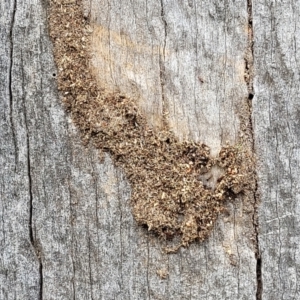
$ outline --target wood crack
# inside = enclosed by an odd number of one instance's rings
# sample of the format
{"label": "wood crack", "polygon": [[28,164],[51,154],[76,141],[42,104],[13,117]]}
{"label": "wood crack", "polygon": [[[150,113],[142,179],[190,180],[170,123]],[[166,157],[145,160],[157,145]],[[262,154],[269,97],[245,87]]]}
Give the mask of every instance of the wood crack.
{"label": "wood crack", "polygon": [[[255,94],[253,82],[254,78],[253,62],[254,56],[254,45],[253,22],[253,7],[252,0],[247,0],[248,18],[248,45],[245,58],[245,80],[247,85],[248,91],[248,99],[249,119],[249,123],[250,129],[252,136],[252,149],[255,156],[255,140],[253,124],[252,119],[252,101]],[[257,283],[256,300],[262,300],[262,264],[259,245],[259,241],[258,234],[259,234],[258,213],[259,200],[258,187],[257,176],[255,176],[255,187],[253,192],[254,200],[253,224],[254,228],[256,254],[255,252],[256,262],[256,279]]]}
{"label": "wood crack", "polygon": [[[30,145],[29,134],[29,130],[26,104],[24,78],[25,80],[24,68],[22,68],[22,88],[23,98],[24,114],[24,118],[26,133],[26,145],[27,167],[28,184],[29,194],[29,235],[30,241],[39,264],[39,277],[40,281],[39,282],[40,292],[39,299],[43,299],[43,267],[41,255],[41,247],[38,246],[36,238],[33,231],[33,188],[32,181],[33,183],[31,171],[32,170],[31,163]],[[21,62],[23,67],[23,58],[21,54]]]}
{"label": "wood crack", "polygon": [[29,231],[30,241],[35,253],[39,263],[39,267],[40,287],[40,299],[43,299],[43,265],[42,263],[40,247],[38,247],[36,240],[33,233],[33,202],[32,181],[31,169],[30,150],[29,140],[28,127],[26,109],[25,109],[24,110],[24,114],[26,130],[27,148],[27,166],[29,190]]}
{"label": "wood crack", "polygon": [[167,31],[167,23],[165,17],[165,13],[164,9],[163,0],[161,0],[161,16],[164,27],[164,38],[162,50],[162,55],[160,52],[159,58],[160,78],[161,87],[162,103],[162,117],[163,125],[168,128],[167,115],[168,114],[167,109],[167,105],[165,97],[165,51],[166,47]]}
{"label": "wood crack", "polygon": [[26,140],[27,146],[27,170],[29,189],[29,207],[30,211],[29,220],[29,230],[30,240],[32,245],[35,250],[36,254],[38,252],[36,248],[34,235],[33,232],[33,219],[32,221],[33,213],[33,202],[32,183],[31,169],[30,152],[29,138],[28,129],[26,113],[26,109],[24,112],[26,131],[26,136],[27,142]]}
{"label": "wood crack", "polygon": [[12,83],[12,79],[13,59],[14,48],[13,37],[13,31],[15,23],[16,5],[16,0],[13,3],[12,17],[11,21],[11,25],[9,33],[10,41],[10,61],[8,78],[9,96],[10,117],[10,121],[11,125],[12,133],[14,147],[15,159],[15,171],[16,169],[17,159],[18,157],[17,152],[18,152],[16,135],[15,131],[15,127],[13,119],[13,98]]}
{"label": "wood crack", "polygon": [[148,299],[150,300],[151,298],[150,291],[151,291],[150,287],[149,276],[149,268],[150,262],[149,264],[150,255],[150,251],[149,246],[150,248],[149,241],[149,232],[147,235],[147,262],[146,277],[147,287]]}
{"label": "wood crack", "polygon": [[[120,198],[121,193],[119,185],[119,182],[117,185],[117,196],[119,204],[120,220],[119,230],[120,238],[120,269],[121,281],[122,289],[124,289],[123,271],[123,254],[124,252],[122,238],[122,230],[123,214],[122,210],[121,197]],[[120,178],[117,173],[114,175],[118,178]]]}
{"label": "wood crack", "polygon": [[[72,193],[70,184],[71,180],[71,174],[70,176],[71,171],[69,169],[68,183],[69,199],[70,215],[71,233],[71,242],[73,246],[74,244],[74,218],[72,200]],[[71,256],[72,272],[73,270],[72,279],[72,284],[73,292],[72,299],[74,300],[76,299],[75,294],[75,272],[76,272],[74,260],[74,249],[72,246]],[[70,161],[72,161],[73,160],[72,153],[71,156]],[[68,131],[70,132],[70,130],[68,127]]]}
{"label": "wood crack", "polygon": [[[89,230],[88,237],[88,248],[89,252],[88,250],[89,260],[89,273],[90,287],[91,299],[94,300],[93,293],[93,279],[92,272],[91,255],[91,243],[90,232]],[[89,226],[89,221],[88,224],[88,229],[90,225]]]}
{"label": "wood crack", "polygon": [[43,298],[43,266],[41,258],[39,258],[39,263],[40,261],[39,268],[40,284],[40,300],[44,299]]}

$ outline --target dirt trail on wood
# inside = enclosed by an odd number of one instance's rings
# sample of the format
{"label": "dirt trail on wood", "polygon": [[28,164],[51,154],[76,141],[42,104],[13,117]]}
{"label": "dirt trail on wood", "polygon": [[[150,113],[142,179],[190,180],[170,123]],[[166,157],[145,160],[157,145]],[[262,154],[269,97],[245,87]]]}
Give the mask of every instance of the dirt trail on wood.
{"label": "dirt trail on wood", "polygon": [[[209,146],[191,141],[180,142],[167,126],[164,130],[158,130],[150,127],[133,99],[129,99],[125,95],[108,93],[99,86],[90,69],[90,56],[89,49],[92,30],[88,20],[84,18],[81,6],[73,0],[51,0],[49,10],[49,29],[54,48],[54,55],[58,72],[57,76],[58,86],[65,107],[70,114],[74,123],[79,128],[84,143],[92,143],[94,147],[110,154],[115,164],[123,170],[132,188],[131,198],[132,212],[138,224],[145,225],[164,239],[171,240],[175,236],[180,236],[181,242],[177,245],[166,249],[167,252],[175,251],[181,246],[187,246],[192,242],[196,240],[202,241],[208,237],[219,214],[224,212],[226,201],[233,201],[239,193],[249,193],[255,185],[255,175],[253,157],[242,140],[235,146],[225,145],[216,158],[211,157]],[[209,182],[212,168],[221,169],[221,174],[213,187]]]}

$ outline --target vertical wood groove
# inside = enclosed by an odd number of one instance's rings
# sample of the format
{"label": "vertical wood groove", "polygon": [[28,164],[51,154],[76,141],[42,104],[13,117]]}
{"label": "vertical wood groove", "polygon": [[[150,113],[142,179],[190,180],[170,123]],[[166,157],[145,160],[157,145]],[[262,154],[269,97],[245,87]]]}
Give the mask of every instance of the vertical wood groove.
{"label": "vertical wood groove", "polygon": [[15,21],[15,16],[17,7],[16,6],[17,0],[14,0],[13,2],[12,15],[10,28],[9,32],[10,46],[10,50],[9,69],[8,84],[9,94],[9,98],[10,112],[9,112],[11,127],[12,134],[14,146],[15,160],[15,171],[18,159],[18,152],[16,135],[14,122],[13,119],[13,97],[12,76],[13,65],[14,59],[13,60],[14,51],[13,30],[14,29]]}
{"label": "vertical wood groove", "polygon": [[[33,183],[31,159],[30,142],[30,135],[28,123],[27,110],[25,100],[26,99],[25,94],[25,89],[24,80],[25,76],[22,71],[22,89],[24,121],[26,134],[26,148],[27,170],[28,183],[29,201],[29,225],[28,223],[30,241],[38,262],[39,264],[39,287],[40,285],[39,292],[40,292],[39,299],[42,300],[43,298],[43,271],[42,256],[42,252],[41,245],[38,245],[37,240],[36,234],[34,234],[34,230],[33,213],[34,208],[33,193]],[[23,59],[21,58],[22,67],[23,65]]]}
{"label": "vertical wood groove", "polygon": [[[254,56],[254,46],[253,15],[253,5],[252,0],[247,0],[248,22],[248,47],[245,59],[246,79],[248,91],[248,98],[249,118],[250,130],[252,134],[252,150],[255,155],[255,137],[252,118],[253,118],[252,111],[252,101],[255,95],[255,92],[253,83],[255,74],[254,73],[254,68],[253,64]],[[256,300],[261,300],[262,294],[262,280],[261,259],[258,234],[259,236],[259,227],[258,208],[260,201],[258,191],[258,183],[256,177],[255,182],[255,187],[253,192],[254,202],[253,221],[253,225],[255,233],[255,243],[256,251],[255,249],[256,265],[256,277],[257,285],[256,296]]]}
{"label": "vertical wood groove", "polygon": [[165,68],[166,57],[165,50],[166,52],[167,32],[167,22],[165,18],[165,16],[164,5],[163,0],[160,0],[161,10],[161,17],[163,25],[164,38],[163,39],[162,53],[163,54],[159,53],[159,59],[160,79],[161,88],[162,114],[162,118],[163,126],[167,126],[168,128],[168,122],[167,120],[168,118],[167,113],[168,115],[167,108],[166,104],[167,105],[165,97],[165,85],[166,81]]}

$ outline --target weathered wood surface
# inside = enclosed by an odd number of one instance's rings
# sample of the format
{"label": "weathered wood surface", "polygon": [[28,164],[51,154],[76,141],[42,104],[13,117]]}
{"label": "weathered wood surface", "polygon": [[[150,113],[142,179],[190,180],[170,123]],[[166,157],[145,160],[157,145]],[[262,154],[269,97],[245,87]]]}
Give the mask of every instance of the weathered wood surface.
{"label": "weathered wood surface", "polygon": [[[39,1],[16,1],[1,2],[1,121],[1,278],[1,299],[214,299],[254,299],[256,294],[256,261],[251,237],[253,230],[251,214],[243,214],[245,207],[241,201],[229,206],[229,214],[224,221],[220,219],[210,239],[202,245],[196,244],[173,255],[162,255],[160,243],[143,229],[137,228],[131,216],[129,203],[130,189],[120,171],[115,169],[107,156],[104,163],[100,162],[95,151],[83,147],[75,130],[63,111],[56,89],[54,74],[55,70],[46,25],[46,7]],[[184,69],[178,68],[178,73],[165,77],[165,100],[170,102],[171,82],[177,78],[180,90],[174,109],[168,104],[171,116],[174,120],[177,113],[181,123],[173,127],[175,131],[206,142],[217,149],[226,140],[235,141],[239,123],[234,107],[246,98],[247,91],[242,72],[243,56],[248,43],[245,29],[247,22],[246,4],[236,7],[231,3],[223,7],[216,3],[204,2],[196,12],[196,5],[164,8],[165,16],[160,15],[162,7],[149,7],[150,11],[157,14],[157,22],[162,32],[158,32],[157,44],[164,38],[164,21],[170,24],[165,47],[171,51],[177,41],[176,22],[181,22],[183,52],[178,52],[181,56],[190,48],[201,69],[200,76],[205,76],[203,84],[197,77],[199,69],[193,70],[193,60],[188,67],[192,70],[182,74]],[[141,14],[140,23],[148,19],[138,1],[133,8],[126,8],[128,22],[132,13]],[[152,58],[156,60],[153,72],[156,78],[160,78],[159,58],[155,52]],[[155,272],[164,269],[170,273],[166,281],[159,278]],[[184,66],[187,62],[188,54],[181,58],[173,54],[174,60]],[[171,60],[166,60],[164,69],[170,68],[167,74],[172,74]],[[162,103],[161,85],[158,81],[158,103]],[[149,97],[149,106],[159,117],[161,110],[156,110]],[[202,116],[202,109],[207,109],[207,119]],[[184,78],[191,72],[194,79]],[[183,15],[173,16],[177,10]],[[195,39],[195,28],[200,31]],[[119,4],[110,2],[110,8]],[[183,14],[185,10],[189,11],[188,16]],[[191,40],[184,42],[184,36]]]}
{"label": "weathered wood surface", "polygon": [[[1,1],[1,35],[2,39],[1,56],[1,173],[1,298],[6,299],[116,299],[190,299],[207,298],[250,299],[255,298],[256,286],[254,247],[250,238],[252,232],[251,217],[244,218],[242,202],[230,206],[230,213],[225,222],[220,220],[210,239],[202,245],[195,244],[188,249],[183,249],[177,254],[168,256],[161,253],[161,243],[136,226],[131,216],[129,204],[130,190],[119,171],[115,170],[108,157],[102,165],[93,150],[87,150],[81,145],[78,135],[69,122],[60,104],[53,75],[55,71],[46,26],[46,12],[40,1]],[[239,124],[233,109],[234,105],[246,97],[246,85],[232,64],[243,65],[243,52],[246,46],[246,36],[243,30],[247,23],[246,6],[228,8],[227,18],[223,15],[221,6],[207,4],[206,12],[200,24],[193,18],[194,24],[182,24],[187,37],[196,34],[187,32],[195,27],[207,26],[206,36],[201,36],[208,52],[198,49],[198,56],[194,53],[198,45],[191,46],[195,57],[207,67],[202,72],[206,77],[202,87],[196,74],[192,84],[186,90],[194,89],[194,93],[186,98],[186,109],[180,118],[187,125],[190,118],[189,136],[206,139],[210,136],[194,131],[197,125],[195,113],[201,113],[201,107],[212,101],[210,111],[221,119],[214,120],[213,115],[205,125],[208,132],[217,123],[211,139],[205,141],[217,148],[225,139],[234,140]],[[155,272],[165,268],[169,273],[169,277],[162,281]],[[172,48],[172,34],[175,43],[177,34],[173,31],[166,43],[166,48]],[[206,90],[204,104],[200,100],[201,89]],[[164,22],[162,17],[158,15],[158,23],[162,30]],[[164,17],[171,23],[176,21],[171,14]],[[156,63],[154,73],[157,78],[161,74]],[[222,133],[220,126],[234,124]],[[235,24],[236,14],[240,15],[240,24]],[[190,9],[190,17],[195,13],[188,6],[179,9]],[[176,105],[185,98],[181,94]],[[178,80],[184,79],[183,75],[177,74]],[[155,8],[156,13],[160,14],[161,8]],[[236,34],[235,30],[241,31],[242,35]],[[229,63],[227,57],[235,60]],[[169,114],[177,114],[176,109]],[[162,102],[161,94],[157,101]],[[171,77],[165,81],[171,83]],[[236,83],[238,77],[241,83]]]}
{"label": "weathered wood surface", "polygon": [[[252,205],[240,201],[229,205],[229,215],[220,219],[209,240],[201,245],[196,244],[173,255],[161,254],[161,243],[135,224],[129,207],[130,189],[120,170],[116,170],[107,156],[102,164],[93,149],[83,147],[76,131],[62,108],[56,88],[55,73],[51,44],[48,37],[44,2],[37,0],[6,0],[0,2],[0,175],[0,299],[256,299],[257,285],[255,246],[251,239],[254,232]],[[248,93],[244,75],[245,67],[244,60],[248,47],[248,22],[247,3],[231,1],[161,1],[93,1],[85,7],[95,24],[93,63],[101,84],[112,89],[116,88],[137,99],[153,124],[160,125],[162,113],[169,112],[169,122],[179,137],[204,141],[216,152],[225,141],[236,141],[240,125],[239,108],[244,106]],[[299,156],[299,109],[297,105],[298,59],[297,49],[299,9],[288,1],[283,7],[257,1],[254,6],[255,70],[253,113],[256,151],[259,157],[258,182],[261,201],[259,212],[259,243],[262,256],[262,299],[299,299],[299,291],[297,283],[299,242],[297,209]],[[170,273],[166,281],[159,278],[155,272],[164,269]]]}
{"label": "weathered wood surface", "polygon": [[299,68],[300,54],[299,50],[300,34],[299,20],[300,16],[300,6],[292,1],[277,2],[269,1],[255,1],[253,9],[254,25],[254,55],[255,69],[254,86],[255,96],[253,100],[253,118],[256,149],[258,160],[258,184],[261,201],[259,208],[259,242],[261,254],[262,274],[262,299],[300,299],[299,279],[300,265],[300,237],[299,233],[300,219],[299,207],[300,187],[299,175],[300,171],[300,127]]}

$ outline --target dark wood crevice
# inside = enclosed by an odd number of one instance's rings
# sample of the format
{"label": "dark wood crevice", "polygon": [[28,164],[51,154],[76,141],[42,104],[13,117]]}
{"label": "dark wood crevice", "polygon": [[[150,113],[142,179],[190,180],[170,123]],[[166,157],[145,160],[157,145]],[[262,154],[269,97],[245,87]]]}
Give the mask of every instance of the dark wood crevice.
{"label": "dark wood crevice", "polygon": [[26,129],[27,149],[27,170],[29,190],[29,233],[30,241],[39,264],[39,274],[40,284],[39,289],[40,287],[40,292],[39,299],[43,299],[43,267],[41,255],[41,250],[37,243],[36,239],[34,235],[33,226],[34,228],[33,221],[33,201],[32,180],[32,176],[31,172],[32,168],[31,166],[30,151],[29,132],[27,120],[26,106],[24,104],[24,109],[25,125]]}
{"label": "dark wood crevice", "polygon": [[[253,5],[252,0],[247,0],[248,22],[248,46],[246,51],[245,60],[245,80],[247,85],[248,91],[248,97],[249,119],[250,128],[252,135],[252,149],[255,156],[255,140],[253,124],[252,117],[252,101],[255,96],[255,92],[253,83],[254,77],[254,65],[253,67],[254,59],[254,44],[253,21]],[[259,236],[258,212],[258,208],[260,200],[259,198],[257,177],[256,175],[255,183],[255,187],[253,192],[254,200],[253,227],[254,226],[255,243],[256,269],[256,279],[257,283],[256,300],[262,300],[262,264],[260,252],[259,241],[258,234]]]}
{"label": "dark wood crevice", "polygon": [[163,0],[160,0],[161,8],[161,17],[163,24],[164,33],[164,37],[162,51],[159,56],[159,60],[160,78],[161,89],[162,109],[162,118],[163,126],[167,128],[168,128],[167,115],[167,105],[165,97],[165,85],[166,81],[165,70],[165,58],[166,60],[165,53],[166,49],[167,31],[167,23],[165,17],[165,10],[163,2]]}
{"label": "dark wood crevice", "polygon": [[9,32],[10,46],[10,61],[8,79],[8,86],[9,100],[9,104],[10,112],[9,112],[11,127],[13,140],[15,157],[15,169],[16,171],[17,157],[18,157],[16,133],[15,132],[15,125],[13,119],[13,86],[12,81],[13,61],[14,48],[13,37],[13,31],[15,23],[16,5],[16,0],[14,0],[12,13],[11,24]]}
{"label": "dark wood crevice", "polygon": [[[22,89],[24,120],[25,124],[26,136],[26,145],[27,167],[28,186],[29,194],[29,225],[28,223],[29,231],[29,239],[39,265],[39,299],[42,300],[43,298],[43,266],[41,252],[41,247],[38,243],[34,231],[33,208],[34,210],[33,197],[33,181],[32,170],[31,159],[30,142],[30,138],[29,121],[26,103],[26,99],[25,94],[26,88],[24,80],[25,79],[25,75],[23,72],[24,69],[22,69],[22,84],[21,82]],[[24,65],[23,61],[23,57],[21,55],[21,65]]]}

